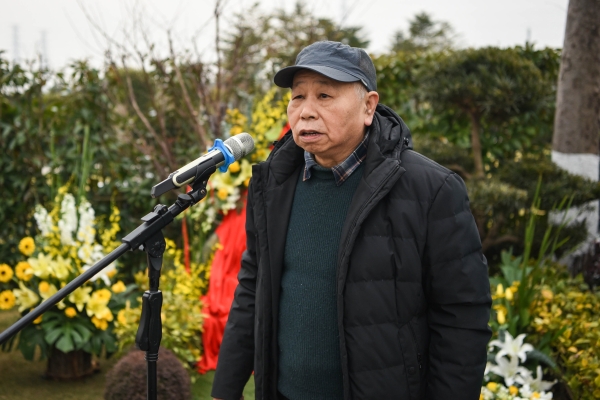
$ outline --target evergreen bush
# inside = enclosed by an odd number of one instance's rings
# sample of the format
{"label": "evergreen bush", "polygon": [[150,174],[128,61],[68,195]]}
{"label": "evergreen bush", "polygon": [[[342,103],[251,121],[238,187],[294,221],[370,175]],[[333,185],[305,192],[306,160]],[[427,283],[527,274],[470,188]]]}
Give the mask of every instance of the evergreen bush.
{"label": "evergreen bush", "polygon": [[[138,350],[131,350],[128,354],[121,358],[107,374],[104,398],[106,400],[145,400],[147,396],[147,381],[146,362],[144,357],[145,353]],[[169,350],[162,348],[159,351],[159,358],[157,364],[157,387],[158,399],[171,400],[191,400],[191,388],[190,377],[176,356]]]}

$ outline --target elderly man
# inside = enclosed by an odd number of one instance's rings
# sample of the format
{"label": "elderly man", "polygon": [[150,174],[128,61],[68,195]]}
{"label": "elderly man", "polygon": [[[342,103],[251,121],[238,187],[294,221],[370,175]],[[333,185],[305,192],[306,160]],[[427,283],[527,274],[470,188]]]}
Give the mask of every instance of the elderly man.
{"label": "elderly man", "polygon": [[276,145],[267,161],[254,166],[248,197],[247,222],[247,247],[221,349],[212,394],[215,399],[238,400],[253,370],[257,399],[324,400],[346,399],[435,400],[478,400],[486,359],[486,346],[491,334],[487,324],[491,302],[487,267],[463,182],[459,176],[412,150],[412,138],[402,119],[388,107],[378,104],[375,67],[365,51],[335,42],[319,42],[302,49],[294,65],[281,70],[274,76],[276,85],[292,89],[287,115],[292,129]]}

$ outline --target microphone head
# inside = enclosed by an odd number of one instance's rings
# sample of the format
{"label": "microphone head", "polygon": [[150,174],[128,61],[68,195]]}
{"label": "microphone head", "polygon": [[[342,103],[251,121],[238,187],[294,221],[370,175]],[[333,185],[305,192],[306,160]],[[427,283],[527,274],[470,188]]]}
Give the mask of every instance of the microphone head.
{"label": "microphone head", "polygon": [[224,141],[224,144],[227,145],[233,155],[235,160],[238,160],[250,153],[254,148],[254,141],[251,135],[245,132],[235,135]]}

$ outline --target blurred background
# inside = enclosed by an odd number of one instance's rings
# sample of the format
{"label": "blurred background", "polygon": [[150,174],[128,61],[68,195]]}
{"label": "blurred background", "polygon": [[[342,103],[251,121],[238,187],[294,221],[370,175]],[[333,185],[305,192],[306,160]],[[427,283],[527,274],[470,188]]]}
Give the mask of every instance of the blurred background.
{"label": "blurred background", "polygon": [[[405,120],[413,135],[416,150],[459,174],[465,182],[489,267],[494,303],[490,325],[494,332],[481,398],[600,399],[600,335],[597,331],[600,299],[594,290],[600,281],[598,231],[600,103],[600,3],[596,0],[542,0],[493,2],[428,0],[417,2],[382,0],[293,1],[289,0],[123,1],[0,1],[0,187],[4,190],[0,203],[0,330],[4,329],[110,251],[159,201],[150,197],[150,187],[201,154],[217,140],[248,131],[256,141],[256,151],[211,178],[208,197],[165,229],[168,248],[161,287],[165,293],[163,345],[171,353],[164,369],[176,389],[164,387],[167,398],[207,398],[244,245],[245,194],[251,175],[251,164],[267,159],[273,142],[287,131],[286,110],[289,92],[273,85],[272,76],[280,67],[292,65],[300,49],[318,40],[335,40],[368,50],[376,66],[381,103],[391,107]],[[0,358],[0,399],[52,398],[145,398],[145,388],[123,383],[134,369],[143,382],[146,366],[131,349],[140,313],[139,297],[146,288],[144,256],[131,252],[4,346]],[[172,204],[177,192],[161,196],[160,203]],[[253,399],[252,378],[245,394]]]}

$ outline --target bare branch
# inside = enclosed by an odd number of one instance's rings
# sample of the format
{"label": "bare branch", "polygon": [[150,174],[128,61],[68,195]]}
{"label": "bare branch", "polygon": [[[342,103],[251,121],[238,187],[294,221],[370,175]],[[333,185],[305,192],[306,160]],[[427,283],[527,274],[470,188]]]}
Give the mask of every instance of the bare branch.
{"label": "bare branch", "polygon": [[183,96],[185,103],[193,123],[194,128],[199,138],[205,147],[209,146],[210,141],[204,128],[200,123],[198,119],[198,115],[193,106],[187,89],[184,82],[182,74],[177,62],[170,34],[169,35],[169,44],[173,65]]}
{"label": "bare branch", "polygon": [[220,18],[222,9],[221,5],[221,0],[216,0],[214,9],[215,25],[215,47],[217,58],[217,64],[216,87],[216,98],[217,102],[220,102],[221,86],[221,80],[222,68],[221,61],[220,38]]}
{"label": "bare branch", "polygon": [[124,61],[123,63],[126,75],[126,80],[128,91],[128,96],[131,104],[137,115],[140,119],[146,128],[152,135],[162,150],[166,157],[168,166],[172,170],[176,168],[167,142],[160,137],[150,122],[142,111],[139,106],[135,95],[130,77],[125,66]]}

